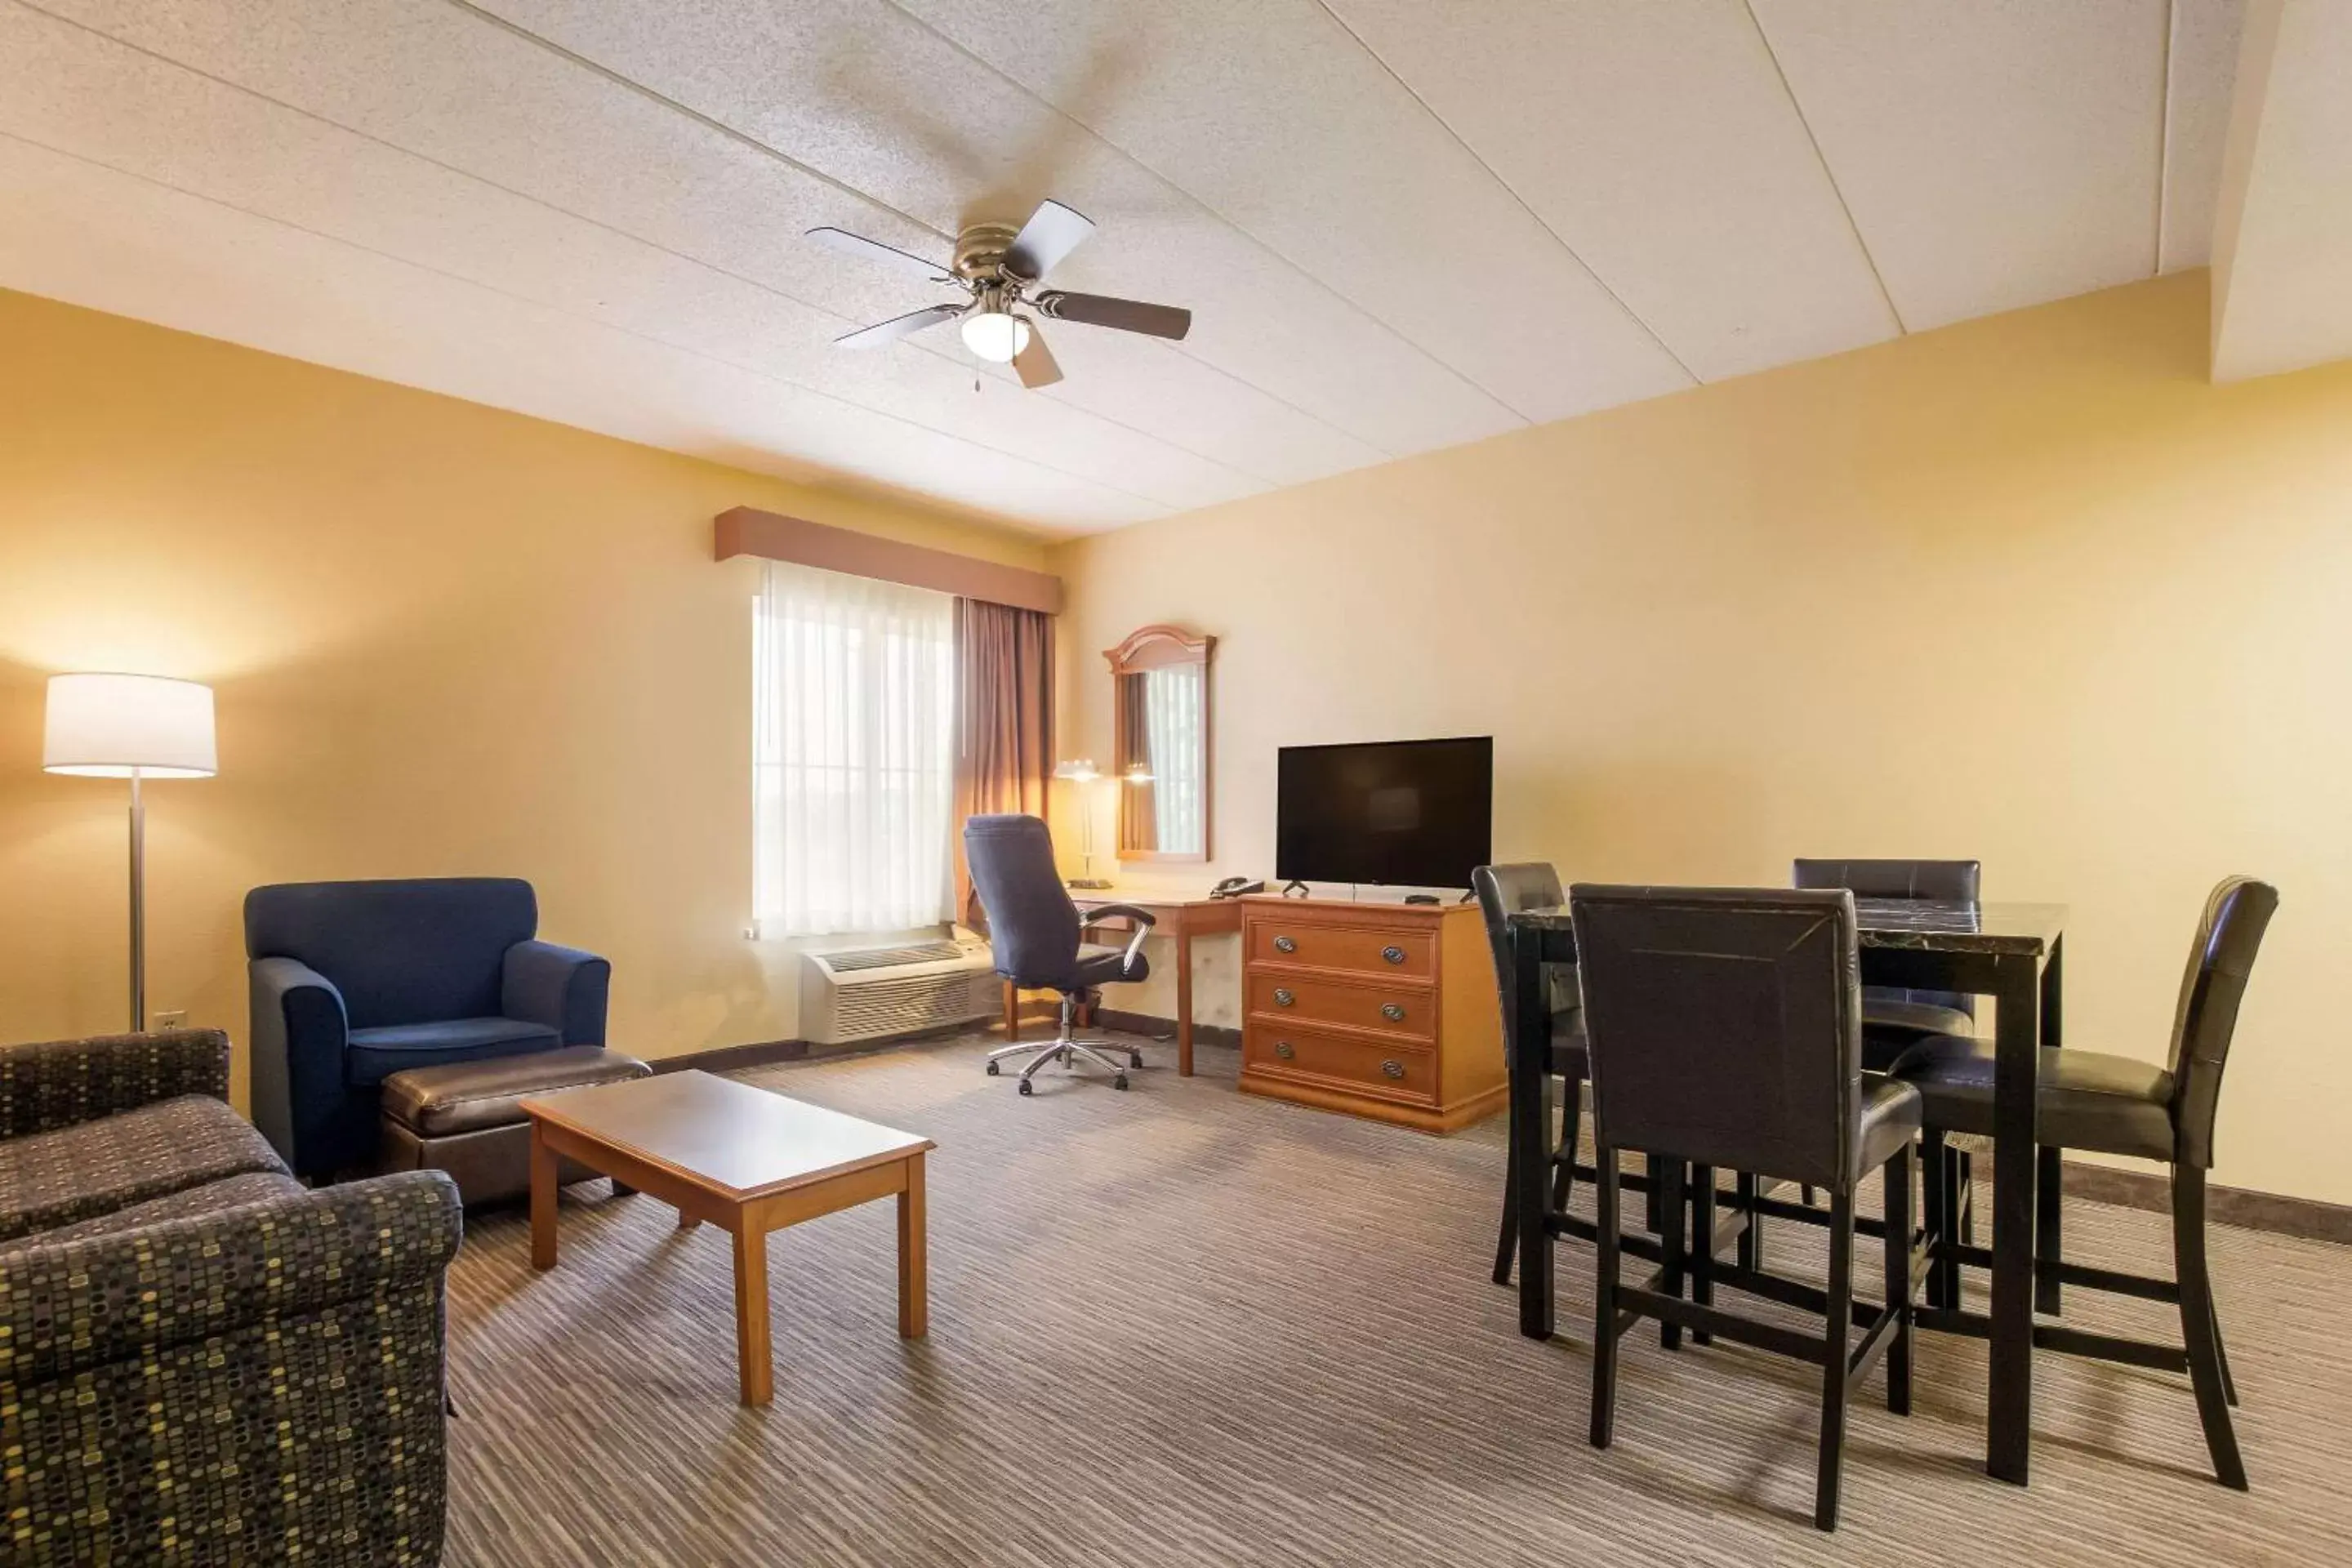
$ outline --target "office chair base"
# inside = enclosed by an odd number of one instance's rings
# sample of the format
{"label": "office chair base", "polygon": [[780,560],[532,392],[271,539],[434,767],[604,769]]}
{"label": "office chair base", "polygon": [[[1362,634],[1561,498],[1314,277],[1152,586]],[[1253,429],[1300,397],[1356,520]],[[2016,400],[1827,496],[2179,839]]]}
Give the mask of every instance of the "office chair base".
{"label": "office chair base", "polygon": [[[1001,1058],[1022,1052],[1033,1053],[1032,1058],[1021,1069],[1018,1090],[1024,1096],[1034,1093],[1031,1079],[1045,1065],[1058,1060],[1066,1067],[1075,1067],[1080,1058],[1111,1074],[1113,1088],[1123,1090],[1129,1088],[1127,1067],[1139,1068],[1144,1064],[1141,1051],[1134,1047],[1121,1047],[1110,1041],[1082,1041],[1065,1035],[1048,1043],[1023,1042],[992,1050],[988,1055],[984,1069],[991,1076],[1001,1076]],[[1129,1060],[1124,1067],[1107,1053],[1124,1049]]]}

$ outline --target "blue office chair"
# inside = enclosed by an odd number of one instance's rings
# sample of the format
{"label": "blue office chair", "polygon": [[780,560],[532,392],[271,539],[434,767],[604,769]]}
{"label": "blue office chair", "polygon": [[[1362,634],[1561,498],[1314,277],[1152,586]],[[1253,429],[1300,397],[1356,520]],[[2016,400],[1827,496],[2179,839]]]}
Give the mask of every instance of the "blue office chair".
{"label": "blue office chair", "polygon": [[298,1175],[327,1178],[373,1164],[379,1144],[379,1086],[387,1076],[409,1068],[604,1043],[610,967],[601,956],[535,940],[538,908],[530,883],[512,879],[467,878],[284,884],[254,889],[244,903],[250,983],[254,1121]]}
{"label": "blue office chair", "polygon": [[[1060,991],[1060,1028],[1053,1042],[1017,1042],[989,1053],[987,1072],[1000,1074],[1000,1058],[1028,1050],[1036,1053],[1020,1072],[1020,1093],[1030,1095],[1034,1075],[1050,1060],[1069,1067],[1081,1058],[1112,1073],[1115,1089],[1129,1088],[1126,1069],[1105,1053],[1123,1048],[1110,1041],[1081,1041],[1072,1037],[1076,1008],[1103,984],[1141,981],[1150,972],[1140,949],[1154,921],[1150,913],[1129,905],[1108,904],[1080,913],[1060,880],[1046,825],[1037,817],[1021,815],[986,815],[969,817],[964,831],[968,868],[987,918],[996,972],[1017,987]],[[1134,921],[1136,932],[1124,950],[1082,943],[1084,928],[1114,917]],[[1129,1066],[1142,1067],[1141,1051],[1127,1047]]]}

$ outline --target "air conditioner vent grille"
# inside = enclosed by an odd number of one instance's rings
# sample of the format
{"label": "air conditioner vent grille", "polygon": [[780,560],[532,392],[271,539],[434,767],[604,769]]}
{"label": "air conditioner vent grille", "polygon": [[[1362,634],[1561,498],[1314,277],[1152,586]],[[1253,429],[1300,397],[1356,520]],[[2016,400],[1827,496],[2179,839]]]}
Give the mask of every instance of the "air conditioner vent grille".
{"label": "air conditioner vent grille", "polygon": [[965,950],[953,942],[819,954],[835,973],[847,973],[919,963],[950,961],[964,956]]}
{"label": "air conditioner vent grille", "polygon": [[974,973],[912,976],[862,984],[835,993],[834,1031],[837,1039],[856,1039],[958,1024],[991,1011],[998,990],[994,975],[982,972]]}

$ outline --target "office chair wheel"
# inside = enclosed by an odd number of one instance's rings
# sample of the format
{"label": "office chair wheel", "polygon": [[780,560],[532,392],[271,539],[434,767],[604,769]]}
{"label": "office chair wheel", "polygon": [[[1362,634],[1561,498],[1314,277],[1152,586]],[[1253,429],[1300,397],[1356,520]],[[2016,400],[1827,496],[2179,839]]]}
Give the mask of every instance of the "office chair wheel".
{"label": "office chair wheel", "polygon": [[1129,1089],[1129,1082],[1126,1073],[1122,1072],[1114,1077],[1113,1086],[1116,1089],[1122,1090]]}
{"label": "office chair wheel", "polygon": [[1033,1085],[1030,1080],[1024,1078],[1019,1081],[1019,1092],[1024,1096],[1031,1096],[1034,1092]]}
{"label": "office chair wheel", "polygon": [[1140,1050],[1130,1050],[1130,1066],[1139,1069],[1144,1064],[1144,1059]]}
{"label": "office chair wheel", "polygon": [[988,1076],[1001,1076],[1001,1068],[999,1063],[993,1060],[990,1060],[985,1065],[985,1069]]}

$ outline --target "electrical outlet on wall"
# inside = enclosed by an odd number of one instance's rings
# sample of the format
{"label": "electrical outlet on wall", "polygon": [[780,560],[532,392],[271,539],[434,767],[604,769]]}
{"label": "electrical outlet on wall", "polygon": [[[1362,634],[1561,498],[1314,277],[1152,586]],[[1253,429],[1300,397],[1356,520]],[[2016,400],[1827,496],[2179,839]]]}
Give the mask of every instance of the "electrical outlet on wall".
{"label": "electrical outlet on wall", "polygon": [[182,1029],[187,1026],[188,1015],[186,1009],[161,1010],[154,1016],[154,1028],[158,1030]]}

